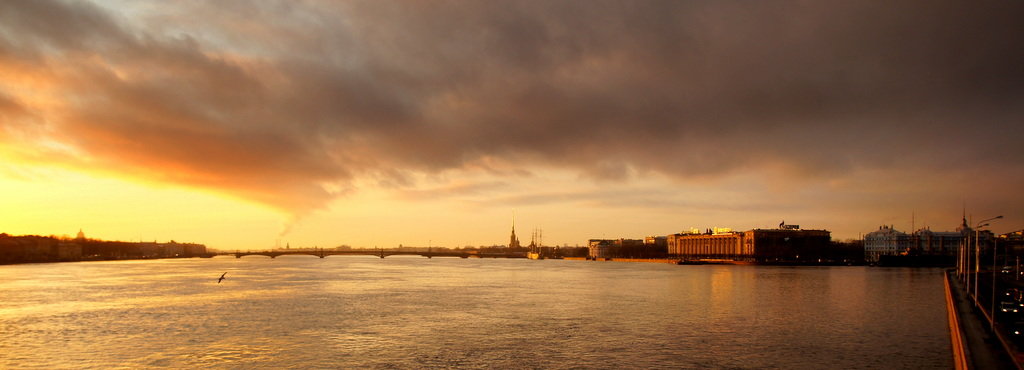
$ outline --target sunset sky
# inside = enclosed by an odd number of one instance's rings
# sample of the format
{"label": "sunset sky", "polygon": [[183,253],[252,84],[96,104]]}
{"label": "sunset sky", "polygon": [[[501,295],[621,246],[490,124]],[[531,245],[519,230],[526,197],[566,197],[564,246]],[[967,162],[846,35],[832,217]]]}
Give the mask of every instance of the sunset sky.
{"label": "sunset sky", "polygon": [[192,241],[220,249],[261,249],[275,246],[448,246],[506,244],[513,211],[520,239],[528,243],[533,227],[543,228],[544,244],[584,244],[587,238],[636,238],[718,226],[742,229],[776,227],[781,221],[832,231],[834,239],[856,238],[885,224],[907,231],[914,225],[944,232],[958,226],[963,208],[976,220],[1004,214],[991,228],[998,233],[1024,229],[1024,2],[1020,1],[474,1],[0,1],[0,233],[74,235],[81,228],[89,237],[117,240]]}

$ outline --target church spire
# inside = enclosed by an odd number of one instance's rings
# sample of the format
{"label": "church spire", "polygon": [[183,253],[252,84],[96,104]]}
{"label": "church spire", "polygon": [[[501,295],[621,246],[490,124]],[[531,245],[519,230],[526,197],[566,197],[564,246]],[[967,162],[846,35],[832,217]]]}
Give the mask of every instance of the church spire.
{"label": "church spire", "polygon": [[516,237],[515,230],[515,214],[513,210],[512,219],[512,228],[509,246],[509,248],[519,248],[520,246],[518,238]]}

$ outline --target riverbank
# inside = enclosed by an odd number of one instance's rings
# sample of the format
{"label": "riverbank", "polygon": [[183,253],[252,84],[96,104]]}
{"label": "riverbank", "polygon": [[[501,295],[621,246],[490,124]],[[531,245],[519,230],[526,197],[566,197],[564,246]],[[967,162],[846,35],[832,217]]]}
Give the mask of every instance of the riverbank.
{"label": "riverbank", "polygon": [[213,256],[208,254],[205,245],[193,243],[178,243],[173,240],[165,243],[151,242],[130,242],[89,239],[80,233],[77,238],[72,239],[65,237],[29,235],[16,236],[0,232],[0,264],[44,263],[57,262],[71,262],[101,260],[124,260],[199,257]]}
{"label": "riverbank", "polygon": [[206,255],[186,256],[152,257],[103,257],[56,260],[39,260],[17,261],[6,261],[0,262],[0,266],[9,265],[36,264],[67,263],[68,262],[87,262],[110,261],[122,261],[145,260],[170,259],[203,258],[210,258],[214,256],[214,254],[204,254]]}

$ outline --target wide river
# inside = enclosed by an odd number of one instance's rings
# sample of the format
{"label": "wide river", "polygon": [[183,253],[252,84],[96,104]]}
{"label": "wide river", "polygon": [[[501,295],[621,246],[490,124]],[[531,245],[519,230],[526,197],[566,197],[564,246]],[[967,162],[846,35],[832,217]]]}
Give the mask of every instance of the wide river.
{"label": "wide river", "polygon": [[[251,256],[235,258],[92,262],[0,266],[0,368],[221,367],[321,367],[618,368],[952,368],[941,270],[855,267],[684,266],[663,264],[546,260],[344,256],[285,256],[274,259]],[[226,271],[226,279],[218,285],[217,278]]]}

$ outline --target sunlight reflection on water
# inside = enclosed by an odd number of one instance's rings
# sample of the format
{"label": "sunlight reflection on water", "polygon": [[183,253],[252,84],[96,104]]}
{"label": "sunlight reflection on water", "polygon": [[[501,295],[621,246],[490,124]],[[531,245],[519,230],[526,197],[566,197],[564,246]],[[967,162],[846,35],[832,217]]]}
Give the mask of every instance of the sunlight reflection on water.
{"label": "sunlight reflection on water", "polygon": [[[0,368],[39,367],[407,367],[629,367],[730,367],[753,368],[886,367],[947,368],[951,366],[940,270],[839,267],[674,266],[661,264],[515,260],[329,257],[288,256],[272,259],[258,257],[20,265],[0,267]],[[219,285],[215,279],[227,270],[227,279]]]}

